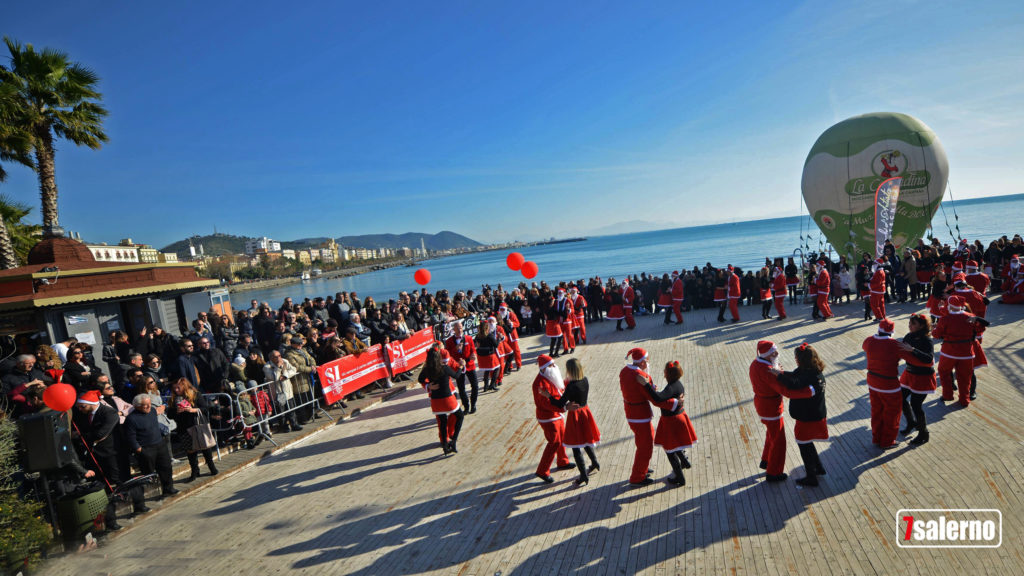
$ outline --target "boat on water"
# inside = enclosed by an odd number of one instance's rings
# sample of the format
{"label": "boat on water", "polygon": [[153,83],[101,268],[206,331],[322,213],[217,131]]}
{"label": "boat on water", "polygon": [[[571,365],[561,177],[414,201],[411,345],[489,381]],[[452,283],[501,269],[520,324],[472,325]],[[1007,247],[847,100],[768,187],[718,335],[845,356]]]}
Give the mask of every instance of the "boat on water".
{"label": "boat on water", "polygon": [[311,276],[309,271],[303,271],[300,276],[300,277],[302,281],[306,281],[311,280]]}
{"label": "boat on water", "polygon": [[319,268],[313,268],[312,271],[312,276],[314,277],[318,277],[322,276],[322,270]]}

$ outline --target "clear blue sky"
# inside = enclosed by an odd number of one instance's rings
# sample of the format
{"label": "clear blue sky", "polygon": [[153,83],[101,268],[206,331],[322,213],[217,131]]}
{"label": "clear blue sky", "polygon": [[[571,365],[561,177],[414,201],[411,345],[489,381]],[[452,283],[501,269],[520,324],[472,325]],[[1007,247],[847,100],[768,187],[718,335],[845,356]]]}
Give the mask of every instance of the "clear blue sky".
{"label": "clear blue sky", "polygon": [[[671,226],[792,215],[799,211],[801,170],[808,150],[822,130],[847,117],[874,111],[900,111],[920,118],[938,133],[950,159],[950,183],[957,198],[1018,193],[1024,180],[1024,6],[1019,2],[870,2],[746,3],[680,2],[82,2],[12,2],[3,9],[0,33],[33,45],[59,48],[100,73],[110,141],[100,152],[60,145],[57,160],[61,223],[91,240],[114,242],[124,236],[159,246],[195,233],[224,232],[281,239],[368,233],[453,230],[485,242],[586,233],[623,221],[642,220]],[[38,206],[34,174],[11,166],[11,178],[0,192]]]}

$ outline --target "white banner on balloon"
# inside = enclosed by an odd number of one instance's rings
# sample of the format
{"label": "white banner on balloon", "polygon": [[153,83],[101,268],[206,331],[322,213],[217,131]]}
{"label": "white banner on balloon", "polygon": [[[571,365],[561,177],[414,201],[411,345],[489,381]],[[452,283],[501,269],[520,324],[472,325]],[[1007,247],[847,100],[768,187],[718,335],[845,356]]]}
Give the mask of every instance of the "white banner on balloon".
{"label": "white banner on balloon", "polygon": [[875,258],[882,257],[886,240],[891,238],[902,177],[894,177],[884,181],[878,186],[875,196]]}

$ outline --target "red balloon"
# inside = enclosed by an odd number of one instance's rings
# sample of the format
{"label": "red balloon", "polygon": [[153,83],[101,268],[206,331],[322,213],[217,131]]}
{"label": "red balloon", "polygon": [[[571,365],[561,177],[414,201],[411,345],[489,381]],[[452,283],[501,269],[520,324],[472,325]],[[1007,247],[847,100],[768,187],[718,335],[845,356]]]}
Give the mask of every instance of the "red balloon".
{"label": "red balloon", "polygon": [[414,274],[414,279],[417,284],[421,285],[425,285],[429,283],[431,279],[431,273],[426,269],[421,268],[417,270]]}
{"label": "red balloon", "polygon": [[518,271],[520,270],[525,260],[524,256],[520,253],[516,252],[512,252],[507,256],[506,261],[507,265],[511,270]]}
{"label": "red balloon", "polygon": [[531,261],[527,261],[522,264],[521,269],[523,276],[528,279],[532,279],[536,276],[538,272],[538,268],[537,264]]}
{"label": "red balloon", "polygon": [[44,403],[53,410],[59,412],[64,412],[72,408],[76,401],[76,393],[74,388],[70,385],[62,383],[58,383],[50,386],[45,389],[43,395]]}

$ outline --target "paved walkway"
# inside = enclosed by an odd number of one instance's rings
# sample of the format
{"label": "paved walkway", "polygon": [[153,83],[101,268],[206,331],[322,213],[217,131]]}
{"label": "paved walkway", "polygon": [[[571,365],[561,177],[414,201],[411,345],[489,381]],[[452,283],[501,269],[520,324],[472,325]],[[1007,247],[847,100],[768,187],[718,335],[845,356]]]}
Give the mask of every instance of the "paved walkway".
{"label": "paved walkway", "polygon": [[[532,475],[544,440],[535,422],[529,388],[535,367],[511,375],[500,392],[482,395],[477,415],[467,417],[458,455],[442,458],[425,395],[416,389],[305,440],[167,506],[95,551],[52,560],[43,572],[51,574],[388,574],[736,574],[1003,574],[1024,572],[1024,424],[1024,308],[992,305],[985,342],[991,367],[982,374],[978,401],[966,410],[930,398],[926,403],[932,442],[916,449],[905,442],[884,453],[870,445],[869,412],[860,343],[874,328],[862,321],[859,303],[835,308],[839,318],[827,323],[811,323],[807,307],[790,310],[801,318],[781,322],[756,320],[760,307],[742,307],[743,323],[719,325],[709,310],[685,314],[685,328],[661,326],[660,319],[642,318],[636,331],[616,332],[610,322],[590,326],[591,343],[576,350],[591,380],[591,405],[604,435],[598,454],[602,468],[586,488],[572,488],[573,472],[555,472],[556,484],[544,485]],[[800,489],[791,481],[767,485],[757,469],[764,432],[754,413],[747,373],[756,340],[767,336],[779,343],[786,361],[801,341],[814,343],[827,363],[830,443],[818,445],[828,475],[817,489]],[[635,345],[647,347],[654,365],[680,358],[686,371],[687,407],[700,437],[684,487],[671,488],[663,482],[635,490],[626,484],[634,446],[622,412],[616,377],[627,349]],[[999,508],[1003,515],[1003,547],[996,549],[898,549],[896,514],[900,508]],[[789,423],[788,471],[796,477],[804,475]],[[913,306],[891,306],[901,334]],[[670,472],[666,458],[656,450],[653,464],[659,481]],[[528,358],[546,350],[546,343],[530,338]]]}

